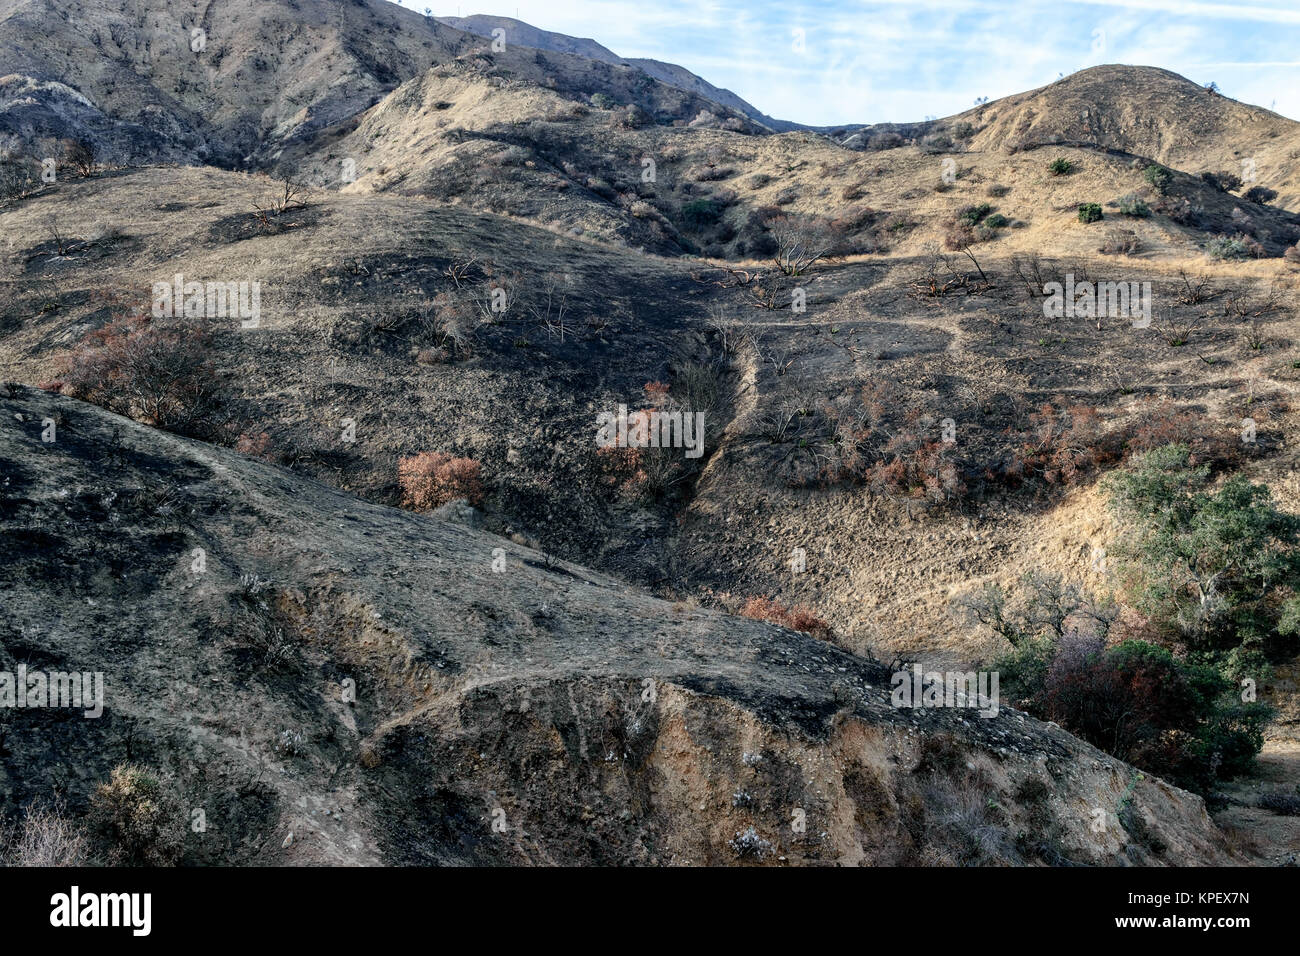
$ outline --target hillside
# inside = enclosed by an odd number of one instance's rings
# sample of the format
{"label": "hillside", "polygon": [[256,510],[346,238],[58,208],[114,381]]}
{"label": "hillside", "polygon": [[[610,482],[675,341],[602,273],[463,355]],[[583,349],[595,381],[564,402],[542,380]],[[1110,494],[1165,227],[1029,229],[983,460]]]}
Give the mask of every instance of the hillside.
{"label": "hillside", "polygon": [[[5,76],[0,131],[11,146],[20,140],[83,137],[97,143],[107,162],[208,162],[239,166],[262,150],[350,116],[435,60],[457,55],[468,39],[389,2],[332,3],[325,0],[301,0],[292,10],[276,0],[187,0],[165,4],[150,0],[70,0],[53,13],[41,0],[5,0],[0,5],[0,76]],[[83,101],[51,83],[73,88]]]}
{"label": "hillside", "polygon": [[[0,568],[9,616],[0,619],[0,673],[21,663],[101,669],[119,691],[102,722],[0,710],[0,832],[37,799],[64,794],[77,820],[118,763],[146,762],[229,822],[216,843],[185,842],[186,863],[825,863],[1028,864],[1283,863],[1300,853],[1294,804],[1300,731],[1291,518],[1300,515],[1300,125],[1147,66],[1100,66],[938,121],[786,131],[695,75],[501,17],[428,18],[379,0],[0,1]],[[1186,452],[1164,489],[1201,489],[1164,514],[1207,521],[1157,575],[1132,556],[1143,527],[1119,506],[1114,483],[1175,445]],[[1000,717],[891,707],[891,676],[909,666],[1007,675]],[[618,409],[701,421],[693,448],[602,448],[599,423]],[[1211,541],[1232,554],[1206,585],[1194,570]],[[791,809],[808,811],[807,835],[790,830]],[[1098,806],[1116,827],[1093,833]],[[256,315],[236,308],[251,286]],[[188,571],[196,547],[211,570]]]}
{"label": "hillside", "polygon": [[179,4],[157,0],[72,0],[54,12],[41,0],[4,0],[0,5],[0,148],[49,155],[59,139],[83,139],[93,144],[104,162],[132,164],[174,162],[240,167],[269,163],[285,145],[352,119],[399,84],[436,65],[471,72],[492,71],[543,78],[570,94],[606,91],[637,102],[650,112],[689,118],[712,104],[697,95],[666,87],[637,70],[559,54],[545,66],[536,63],[536,53],[520,48],[493,53],[482,40],[384,0],[298,0],[290,7],[280,0],[183,0]]}
{"label": "hillside", "polygon": [[1300,124],[1266,110],[1213,93],[1177,74],[1154,68],[1110,65],[1086,69],[1047,86],[986,104],[945,121],[949,126],[968,122],[978,130],[968,143],[972,150],[1011,152],[1062,143],[1085,144],[1147,158],[1189,173],[1230,171],[1244,179],[1243,162],[1249,162],[1250,183],[1276,190],[1275,204],[1291,211],[1300,211]]}
{"label": "hillside", "polygon": [[[0,770],[6,812],[59,786],[76,807],[117,761],[130,758],[171,773],[188,806],[205,807],[212,830],[184,836],[184,862],[287,864],[717,864],[749,860],[766,864],[1035,862],[1210,863],[1234,860],[1197,798],[1147,778],[1057,730],[1005,709],[996,719],[965,721],[952,711],[891,708],[884,669],[795,632],[645,595],[608,577],[477,530],[454,510],[442,519],[371,505],[275,467],[139,425],[79,403],[20,386],[1,396],[0,574],[7,594],[0,665],[104,671],[108,704],[104,718],[86,722],[39,710],[16,711],[6,724]],[[1144,823],[1139,842],[1114,819],[1102,834],[1093,833],[1094,807],[1117,814],[1122,796]],[[40,439],[47,418],[57,422],[57,441]],[[793,810],[805,811],[806,831],[788,826]],[[52,598],[64,609],[56,621],[47,612]]]}
{"label": "hillside", "polygon": [[[1179,170],[1163,195],[1144,181],[1145,160],[1078,145],[1006,153],[976,150],[950,141],[943,150],[924,139],[878,151],[851,151],[816,133],[759,135],[707,126],[652,123],[621,105],[587,106],[546,87],[437,68],[402,85],[349,127],[323,134],[285,151],[275,168],[277,174],[348,192],[391,192],[456,203],[537,222],[559,230],[663,254],[691,253],[743,262],[762,262],[773,250],[766,222],[776,215],[802,216],[829,222],[837,232],[837,249],[846,253],[918,255],[943,238],[950,222],[965,208],[988,202],[1010,225],[986,246],[999,252],[1048,250],[1092,255],[1111,227],[1130,229],[1147,253],[1193,255],[1215,236],[1248,232],[1275,258],[1300,237],[1300,218],[1274,203],[1235,195]],[[1074,221],[1078,204],[1094,200],[1112,211],[1123,196],[1141,197],[1152,213],[1080,229]],[[1073,174],[1055,178],[1047,169],[1054,158],[1069,159]],[[350,159],[356,180],[341,185],[338,170]]]}

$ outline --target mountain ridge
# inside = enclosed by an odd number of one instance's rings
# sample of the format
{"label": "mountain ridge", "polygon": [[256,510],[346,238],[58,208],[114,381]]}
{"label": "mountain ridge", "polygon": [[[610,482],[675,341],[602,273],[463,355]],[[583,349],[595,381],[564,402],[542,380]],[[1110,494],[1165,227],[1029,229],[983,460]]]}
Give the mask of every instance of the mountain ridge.
{"label": "mountain ridge", "polygon": [[438,17],[439,22],[483,36],[491,36],[494,29],[502,29],[509,41],[532,47],[570,53],[615,64],[635,66],[658,80],[701,95],[731,109],[735,109],[774,131],[783,132],[812,128],[792,121],[776,119],[765,114],[731,91],[716,87],[684,67],[654,59],[621,57],[592,39],[572,37],[568,35],[539,29],[513,18],[478,14],[465,17]]}

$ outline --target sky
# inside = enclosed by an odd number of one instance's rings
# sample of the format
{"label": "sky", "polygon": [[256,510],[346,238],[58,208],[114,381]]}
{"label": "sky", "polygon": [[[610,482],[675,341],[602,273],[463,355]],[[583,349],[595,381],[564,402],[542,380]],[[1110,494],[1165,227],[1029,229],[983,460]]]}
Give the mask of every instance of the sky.
{"label": "sky", "polygon": [[837,0],[809,4],[794,0],[505,0],[495,3],[400,0],[403,6],[441,16],[484,14],[515,17],[539,28],[594,39],[621,56],[654,58],[683,65],[716,86],[727,88],[771,116],[814,125],[908,121],[951,115],[973,106],[977,97],[997,98],[1044,85],[1062,75],[1105,62],[1164,67],[1201,84],[1216,82],[1224,94],[1300,120],[1300,0],[1244,0],[1235,3],[1176,0]]}

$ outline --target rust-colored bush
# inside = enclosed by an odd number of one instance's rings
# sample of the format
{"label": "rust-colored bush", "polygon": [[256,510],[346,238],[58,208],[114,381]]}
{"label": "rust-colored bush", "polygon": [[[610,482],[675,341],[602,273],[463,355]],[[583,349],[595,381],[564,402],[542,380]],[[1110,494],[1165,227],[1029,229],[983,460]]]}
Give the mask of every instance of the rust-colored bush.
{"label": "rust-colored bush", "polygon": [[1211,420],[1202,414],[1188,410],[1179,410],[1168,404],[1161,404],[1143,416],[1133,428],[1126,445],[1129,455],[1136,455],[1170,444],[1185,444],[1191,452],[1190,462],[1194,465],[1207,464],[1219,466],[1235,463],[1241,458],[1241,444],[1236,439],[1235,431]]}
{"label": "rust-colored bush", "polygon": [[241,433],[235,443],[235,451],[248,456],[270,461],[275,458],[270,451],[271,440],[269,434],[265,431],[258,433]]}
{"label": "rust-colored bush", "polygon": [[600,482],[605,485],[627,493],[635,492],[645,481],[647,476],[643,459],[643,449],[636,447],[623,447],[612,446],[596,449],[595,465]]}
{"label": "rust-colored bush", "polygon": [[806,632],[822,637],[830,633],[830,625],[815,615],[811,610],[799,605],[786,607],[771,599],[759,596],[748,599],[740,611],[740,615],[751,619],[764,621],[794,630]]}
{"label": "rust-colored bush", "polygon": [[162,429],[188,434],[201,434],[209,428],[218,403],[216,378],[209,360],[209,337],[198,325],[186,320],[155,320],[139,307],[84,336],[71,351],[56,362],[57,372],[69,394]]}
{"label": "rust-colored bush", "polygon": [[469,458],[458,458],[443,452],[423,452],[399,460],[399,482],[403,491],[403,505],[416,511],[428,511],[454,500],[464,499],[473,505],[481,504],[484,492],[479,461]]}
{"label": "rust-colored bush", "polygon": [[953,446],[941,441],[925,440],[923,429],[914,425],[895,434],[884,447],[885,456],[866,469],[864,479],[873,492],[890,497],[902,496],[939,502],[960,498],[967,492],[957,464],[953,459]]}
{"label": "rust-colored bush", "polygon": [[1120,455],[1119,442],[1103,430],[1097,409],[1080,405],[1059,409],[1048,402],[1030,414],[1030,427],[1022,436],[1022,445],[1006,470],[1007,476],[1016,479],[1026,476],[1038,476],[1051,485],[1074,485],[1094,474],[1100,465],[1118,460]]}

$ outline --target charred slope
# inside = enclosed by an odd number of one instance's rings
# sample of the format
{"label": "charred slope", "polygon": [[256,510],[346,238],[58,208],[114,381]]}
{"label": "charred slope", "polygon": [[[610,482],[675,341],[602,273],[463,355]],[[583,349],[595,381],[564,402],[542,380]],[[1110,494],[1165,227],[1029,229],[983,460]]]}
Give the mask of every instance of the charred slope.
{"label": "charred slope", "polygon": [[989,720],[962,709],[893,709],[884,668],[793,631],[656,599],[599,574],[478,531],[468,508],[426,517],[366,503],[267,464],[154,430],[75,401],[20,386],[0,389],[0,581],[5,597],[0,632],[0,670],[103,671],[107,688],[105,714],[97,720],[54,708],[6,710],[0,758],[0,804],[8,816],[33,799],[63,791],[75,813],[114,764],[130,760],[171,771],[187,808],[205,808],[209,832],[186,835],[185,862],[593,863],[1220,862],[1230,858],[1199,799],[1142,775],[1062,732],[1006,708]]}

